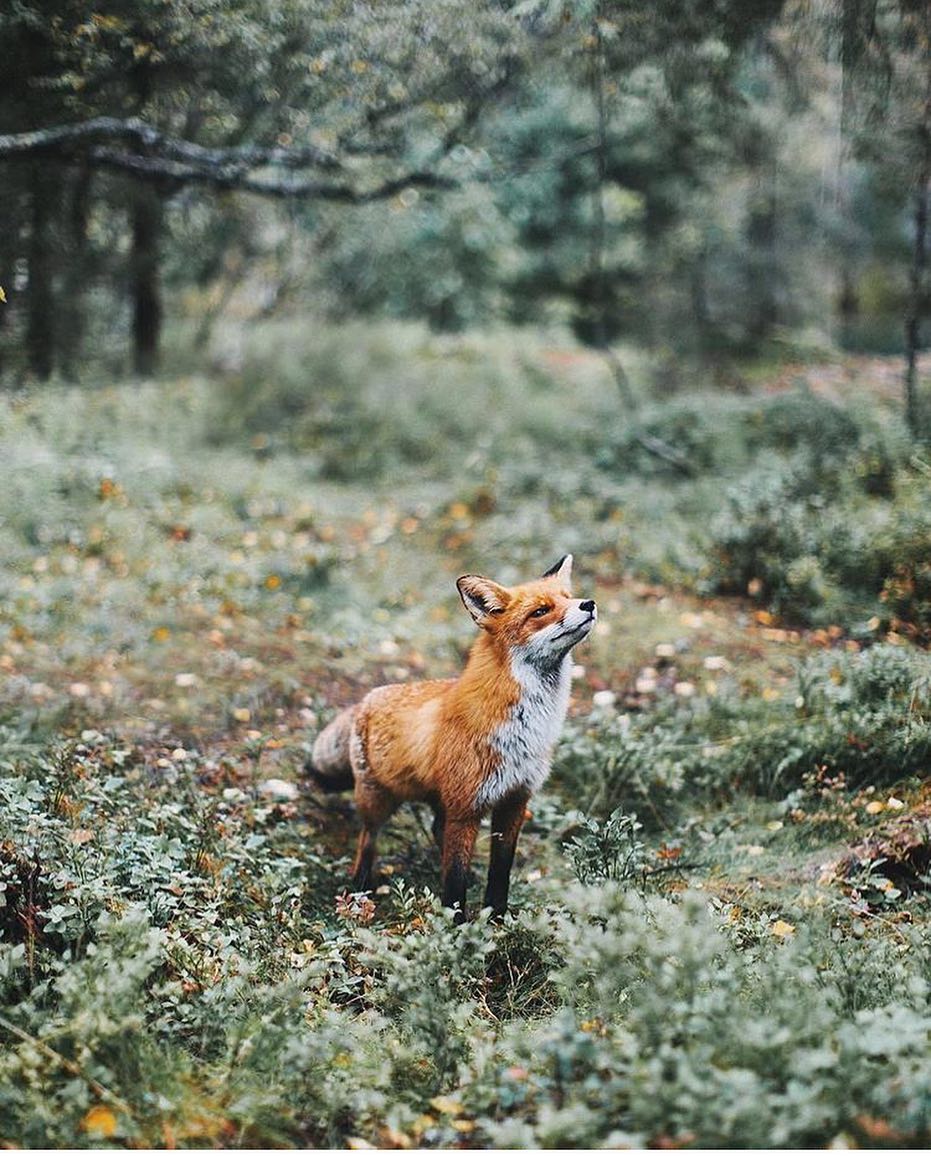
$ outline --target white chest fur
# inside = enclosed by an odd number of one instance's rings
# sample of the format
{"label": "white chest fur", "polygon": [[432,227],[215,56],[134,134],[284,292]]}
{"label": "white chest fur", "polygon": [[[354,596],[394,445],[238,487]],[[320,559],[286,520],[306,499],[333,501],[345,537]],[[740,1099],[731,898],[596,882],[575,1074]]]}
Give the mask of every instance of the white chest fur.
{"label": "white chest fur", "polygon": [[571,676],[571,664],[567,656],[554,674],[545,675],[519,655],[512,658],[511,671],[521,688],[521,698],[511,709],[508,718],[491,735],[491,745],[499,760],[495,769],[483,783],[476,798],[476,809],[485,810],[517,789],[537,790],[548,776],[552,751],[563,724],[568,706]]}

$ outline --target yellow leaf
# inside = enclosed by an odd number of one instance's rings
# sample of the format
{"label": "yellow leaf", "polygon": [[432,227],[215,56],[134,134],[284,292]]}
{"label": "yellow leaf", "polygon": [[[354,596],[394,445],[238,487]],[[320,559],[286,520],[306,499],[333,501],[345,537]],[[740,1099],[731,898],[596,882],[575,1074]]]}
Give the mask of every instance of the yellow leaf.
{"label": "yellow leaf", "polygon": [[251,718],[251,711],[247,708],[235,708],[232,713],[235,720],[241,722],[248,722]]}
{"label": "yellow leaf", "polygon": [[117,1120],[112,1110],[104,1105],[94,1105],[84,1116],[81,1123],[81,1128],[87,1132],[93,1132],[105,1138],[111,1138],[115,1134],[117,1127]]}
{"label": "yellow leaf", "polygon": [[429,1101],[432,1107],[438,1111],[448,1115],[460,1115],[464,1110],[462,1104],[458,1101],[450,1097],[440,1095],[433,1098]]}
{"label": "yellow leaf", "polygon": [[91,17],[92,22],[99,28],[115,31],[123,30],[126,26],[126,22],[119,17],[105,14],[93,13]]}
{"label": "yellow leaf", "polygon": [[885,804],[879,800],[873,800],[866,805],[865,809],[868,814],[877,814],[881,812],[885,809]]}
{"label": "yellow leaf", "polygon": [[348,1137],[346,1143],[347,1148],[351,1150],[375,1150],[375,1145],[360,1137]]}
{"label": "yellow leaf", "polygon": [[0,286],[0,303],[7,303],[7,300],[5,292],[2,286]]}
{"label": "yellow leaf", "polygon": [[772,934],[780,938],[785,938],[794,934],[795,930],[795,926],[782,919],[778,919],[772,926]]}

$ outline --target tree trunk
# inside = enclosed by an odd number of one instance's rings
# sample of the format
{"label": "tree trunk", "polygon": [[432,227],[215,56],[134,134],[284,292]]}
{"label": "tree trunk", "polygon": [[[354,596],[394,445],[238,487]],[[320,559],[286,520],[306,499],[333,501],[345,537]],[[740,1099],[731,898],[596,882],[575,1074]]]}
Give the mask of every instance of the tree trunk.
{"label": "tree trunk", "polygon": [[746,232],[752,255],[748,288],[750,311],[748,322],[748,336],[753,346],[757,348],[770,337],[775,326],[779,323],[777,289],[778,276],[777,225],[778,204],[777,193],[777,162],[774,156],[769,159],[767,168],[760,174],[758,191],[755,200],[751,203]]}
{"label": "tree trunk", "polygon": [[162,321],[162,308],[159,278],[159,247],[162,224],[162,203],[158,191],[153,187],[140,185],[135,189],[132,208],[131,294],[133,305],[133,322],[132,326],[134,371],[141,376],[150,375],[157,369]]}
{"label": "tree trunk", "polygon": [[48,380],[54,367],[55,339],[52,242],[50,234],[54,213],[54,188],[47,169],[36,165],[32,170],[30,193],[30,233],[27,253],[28,277],[26,336],[27,361],[29,370],[40,380]]}
{"label": "tree trunk", "polygon": [[89,274],[87,234],[91,184],[91,169],[82,166],[75,175],[69,187],[66,214],[68,237],[68,252],[61,297],[60,350],[61,370],[66,377],[74,378],[82,349],[86,327],[85,290]]}
{"label": "tree trunk", "polygon": [[906,366],[904,383],[906,416],[909,429],[913,437],[918,438],[923,435],[923,424],[918,394],[917,358],[920,344],[920,329],[924,311],[925,279],[927,260],[928,195],[929,179],[928,165],[926,160],[915,197],[913,254],[910,275],[910,288],[905,327],[905,344]]}

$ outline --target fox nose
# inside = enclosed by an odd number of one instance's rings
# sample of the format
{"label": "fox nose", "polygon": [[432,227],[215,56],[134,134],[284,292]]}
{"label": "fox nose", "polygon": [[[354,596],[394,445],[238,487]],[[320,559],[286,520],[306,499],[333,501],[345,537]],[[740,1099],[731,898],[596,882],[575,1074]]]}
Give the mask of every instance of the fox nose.
{"label": "fox nose", "polygon": [[589,613],[594,613],[596,609],[595,601],[591,599],[580,602],[579,609]]}

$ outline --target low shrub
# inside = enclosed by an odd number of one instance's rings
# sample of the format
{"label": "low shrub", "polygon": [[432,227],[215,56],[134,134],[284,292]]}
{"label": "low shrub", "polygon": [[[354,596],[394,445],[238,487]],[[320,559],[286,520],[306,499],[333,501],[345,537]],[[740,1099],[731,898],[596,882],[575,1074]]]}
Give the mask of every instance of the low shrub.
{"label": "low shrub", "polygon": [[685,800],[725,798],[739,788],[778,798],[819,768],[844,776],[850,788],[890,785],[931,771],[931,658],[919,651],[883,644],[858,653],[832,652],[799,668],[795,697],[768,703],[762,699],[718,698],[680,708],[672,705],[643,717],[596,711],[587,719],[570,723],[556,752],[555,781],[587,813],[604,817],[616,810],[636,813],[648,828],[671,827]]}
{"label": "low shrub", "polygon": [[748,594],[777,614],[805,623],[861,622],[873,614],[880,621],[919,640],[928,637],[931,609],[931,575],[927,546],[931,536],[931,485],[922,475],[898,474],[896,502],[878,501],[859,494],[849,475],[841,473],[831,479],[810,470],[810,463],[794,459],[786,463],[768,463],[725,490],[723,506],[711,521],[705,576],[706,589],[722,593]]}
{"label": "low shrub", "polygon": [[921,1143],[929,1135],[928,983],[919,936],[904,935],[898,947],[874,936],[836,946],[828,926],[810,919],[807,928],[776,936],[771,922],[752,948],[734,947],[738,926],[729,909],[716,915],[700,892],[688,894],[680,901],[640,896],[615,883],[570,891],[558,929],[568,963],[556,974],[564,1009],[530,1030],[513,1031],[465,1091],[485,1136],[501,1147],[725,1147],[810,1146],[841,1142]]}

